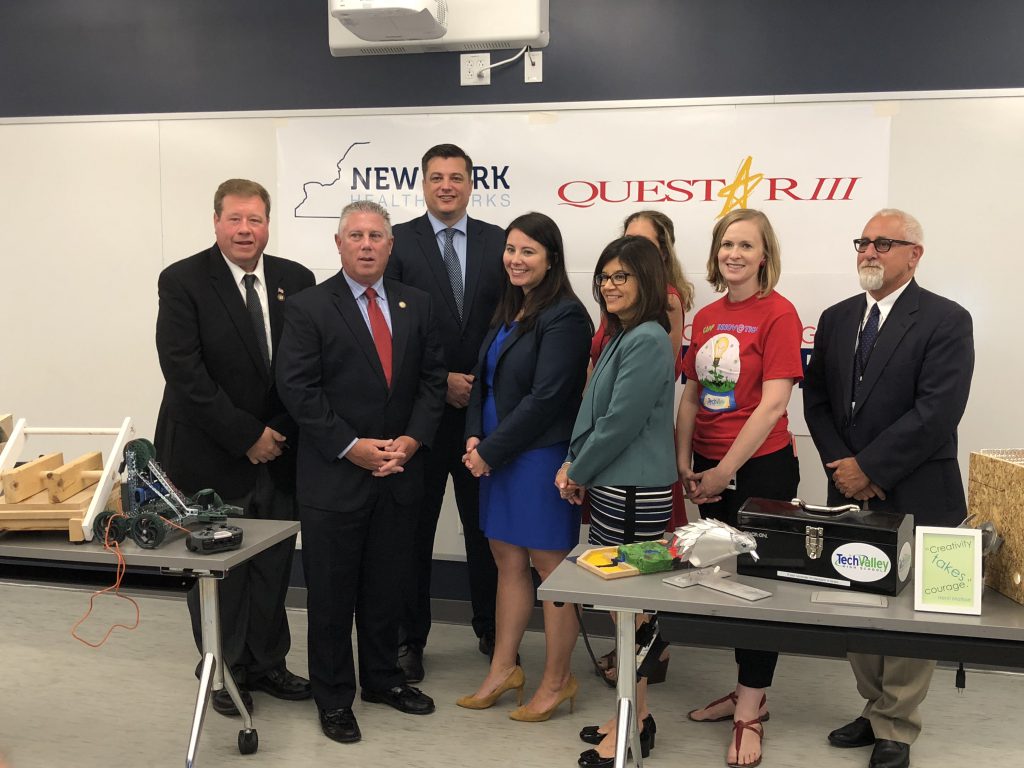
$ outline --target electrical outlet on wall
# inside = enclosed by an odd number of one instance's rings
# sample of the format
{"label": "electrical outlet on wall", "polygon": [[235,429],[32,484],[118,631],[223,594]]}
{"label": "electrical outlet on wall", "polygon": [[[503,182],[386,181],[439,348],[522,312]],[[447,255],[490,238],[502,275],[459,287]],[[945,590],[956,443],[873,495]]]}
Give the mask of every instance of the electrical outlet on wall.
{"label": "electrical outlet on wall", "polygon": [[481,69],[490,66],[490,53],[480,53],[476,54],[460,54],[460,86],[490,85],[490,69],[479,75]]}
{"label": "electrical outlet on wall", "polygon": [[542,71],[542,62],[543,56],[542,52],[528,51],[524,57],[525,67],[525,72],[524,83],[541,83],[543,78]]}

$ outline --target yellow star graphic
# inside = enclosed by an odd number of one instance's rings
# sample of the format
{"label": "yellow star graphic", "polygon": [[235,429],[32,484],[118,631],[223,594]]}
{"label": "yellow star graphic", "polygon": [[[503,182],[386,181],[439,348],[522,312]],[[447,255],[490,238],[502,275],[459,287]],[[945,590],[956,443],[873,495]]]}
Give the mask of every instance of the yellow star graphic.
{"label": "yellow star graphic", "polygon": [[762,180],[764,175],[760,173],[754,174],[749,173],[752,160],[752,156],[748,156],[740,166],[733,182],[719,191],[717,196],[726,200],[716,218],[720,218],[734,209],[748,207],[748,199],[750,195]]}

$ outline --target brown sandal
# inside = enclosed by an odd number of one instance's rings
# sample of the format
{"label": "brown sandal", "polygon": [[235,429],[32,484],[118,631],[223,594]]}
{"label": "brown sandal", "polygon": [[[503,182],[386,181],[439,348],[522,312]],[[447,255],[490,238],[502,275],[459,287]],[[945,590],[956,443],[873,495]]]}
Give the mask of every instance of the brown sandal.
{"label": "brown sandal", "polygon": [[[733,719],[734,714],[727,715],[715,718],[696,719],[693,715],[700,710],[692,710],[687,714],[688,719],[694,722],[709,723],[721,722]],[[705,710],[723,703],[727,701],[731,701],[735,707],[737,699],[735,691],[730,693],[706,705],[701,709]],[[767,722],[770,718],[770,713],[767,712],[758,718],[758,722]],[[759,710],[766,705],[766,694],[763,694],[759,706]]]}
{"label": "brown sandal", "polygon": [[760,765],[763,757],[764,727],[762,724],[762,718],[756,718],[749,721],[733,721],[733,728],[735,743],[735,748],[738,758],[744,729],[749,730],[759,736],[759,744],[762,748],[762,754],[754,761],[750,763],[726,762],[726,765],[730,768],[755,768]]}

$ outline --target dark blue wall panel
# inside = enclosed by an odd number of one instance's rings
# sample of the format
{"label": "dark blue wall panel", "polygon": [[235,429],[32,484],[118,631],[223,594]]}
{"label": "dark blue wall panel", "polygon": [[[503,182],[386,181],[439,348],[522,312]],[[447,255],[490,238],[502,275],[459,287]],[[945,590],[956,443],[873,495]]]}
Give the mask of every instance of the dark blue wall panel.
{"label": "dark blue wall panel", "polygon": [[0,5],[0,117],[486,104],[787,94],[1024,87],[1024,3],[1014,0],[551,0],[551,43],[544,51],[544,83],[523,84],[522,64],[494,72],[491,87],[459,87],[457,53],[334,59],[328,52],[325,0],[5,0]]}

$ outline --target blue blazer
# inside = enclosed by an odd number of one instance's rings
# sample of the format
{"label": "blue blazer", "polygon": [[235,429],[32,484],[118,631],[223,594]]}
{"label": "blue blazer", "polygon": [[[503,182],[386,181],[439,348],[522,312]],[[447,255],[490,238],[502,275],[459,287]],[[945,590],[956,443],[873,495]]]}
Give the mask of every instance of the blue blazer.
{"label": "blue blazer", "polygon": [[[880,332],[866,368],[855,409],[851,410],[854,348],[866,305],[861,293],[825,310],[818,324],[812,356],[804,382],[804,406],[806,422],[824,464],[853,455],[865,474],[888,494],[886,500],[871,499],[871,508],[914,514],[917,525],[957,525],[966,514],[966,503],[957,457],[957,427],[967,404],[974,363],[972,318],[963,306],[923,289],[912,279],[892,308]],[[829,482],[829,504],[849,502]]]}
{"label": "blue blazer", "polygon": [[[502,466],[523,452],[568,440],[585,385],[590,345],[593,330],[589,315],[575,297],[562,300],[540,312],[533,328],[525,333],[513,333],[507,337],[500,351],[493,377],[493,390],[499,422],[497,429],[481,441],[477,451],[493,469]],[[493,326],[485,337],[479,352],[477,372],[467,410],[466,437],[482,437],[482,412],[486,386],[483,373],[488,351],[500,328]]]}
{"label": "blue blazer", "polygon": [[567,460],[572,463],[568,473],[571,480],[583,486],[668,486],[678,479],[673,429],[673,409],[675,390],[674,360],[669,336],[660,324],[650,321],[615,336],[603,350],[592,375],[573,429]]}

